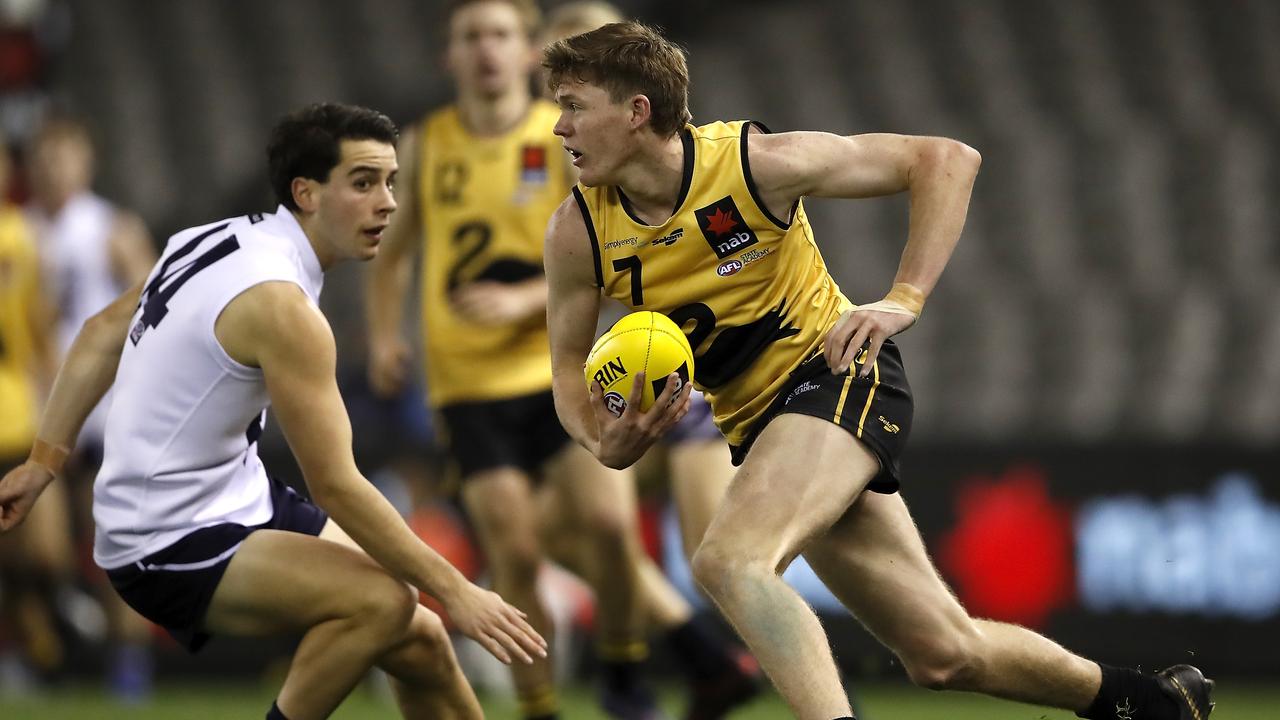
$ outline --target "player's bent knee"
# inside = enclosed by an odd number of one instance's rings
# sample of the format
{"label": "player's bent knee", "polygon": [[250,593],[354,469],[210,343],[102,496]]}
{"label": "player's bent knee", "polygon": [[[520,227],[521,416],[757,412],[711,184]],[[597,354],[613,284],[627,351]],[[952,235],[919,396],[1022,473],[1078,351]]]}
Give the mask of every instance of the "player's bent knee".
{"label": "player's bent knee", "polygon": [[417,642],[430,649],[442,649],[450,646],[450,640],[447,630],[441,617],[424,607],[415,608],[415,614],[410,627],[411,635]]}
{"label": "player's bent knee", "polygon": [[691,570],[695,580],[706,592],[715,595],[723,585],[731,570],[733,560],[719,545],[704,541],[694,552],[691,564]]}
{"label": "player's bent knee", "polygon": [[385,670],[402,682],[425,687],[447,686],[454,681],[459,672],[451,641],[441,618],[424,607],[418,607],[408,628],[405,639],[388,653],[381,664]]}
{"label": "player's bent knee", "polygon": [[422,665],[429,675],[439,677],[451,675],[455,664],[450,637],[440,617],[424,608],[416,612],[410,627],[410,635],[423,659]]}
{"label": "player's bent knee", "polygon": [[591,535],[595,542],[601,542],[613,544],[624,543],[633,529],[633,524],[626,514],[618,508],[597,507],[588,511],[582,521],[583,529]]}
{"label": "player's bent knee", "polygon": [[974,687],[980,665],[980,660],[970,644],[958,638],[934,640],[925,648],[910,655],[904,654],[900,656],[910,678],[915,685],[932,690],[968,690]]}
{"label": "player's bent knee", "polygon": [[704,541],[694,553],[692,561],[692,570],[694,578],[703,590],[714,597],[718,597],[731,590],[733,583],[750,580],[756,577],[773,573],[768,563],[754,559],[741,552],[735,552],[721,543],[713,541]]}
{"label": "player's bent knee", "polygon": [[372,580],[362,585],[361,598],[357,613],[362,625],[367,626],[370,630],[386,637],[389,642],[394,642],[402,637],[413,619],[418,602],[417,592],[406,584],[397,580],[389,575],[380,575],[378,580]]}

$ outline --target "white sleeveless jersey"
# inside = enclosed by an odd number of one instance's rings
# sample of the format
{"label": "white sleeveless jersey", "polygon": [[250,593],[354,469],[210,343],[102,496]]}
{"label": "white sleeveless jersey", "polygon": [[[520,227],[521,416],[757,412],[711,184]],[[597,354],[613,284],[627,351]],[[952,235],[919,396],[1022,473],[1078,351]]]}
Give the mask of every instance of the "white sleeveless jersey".
{"label": "white sleeveless jersey", "polygon": [[196,529],[225,522],[252,525],[265,523],[273,515],[267,476],[257,454],[257,441],[269,402],[262,371],[236,363],[215,338],[214,324],[227,303],[250,287],[270,280],[296,283],[317,305],[323,278],[319,261],[297,221],[283,206],[272,215],[249,215],[186,230],[172,237],[147,282],[122,353],[107,421],[104,461],[94,486],[95,562],[106,569],[124,566],[170,545]]}
{"label": "white sleeveless jersey", "polygon": [[[55,335],[60,353],[65,355],[84,322],[116,299],[126,289],[115,277],[110,259],[109,238],[116,222],[117,210],[109,201],[85,191],[73,197],[53,216],[33,205],[27,209],[27,216],[39,240],[43,272],[56,298],[58,315]],[[80,436],[80,444],[95,443],[101,439],[105,421],[105,399],[87,420]]]}

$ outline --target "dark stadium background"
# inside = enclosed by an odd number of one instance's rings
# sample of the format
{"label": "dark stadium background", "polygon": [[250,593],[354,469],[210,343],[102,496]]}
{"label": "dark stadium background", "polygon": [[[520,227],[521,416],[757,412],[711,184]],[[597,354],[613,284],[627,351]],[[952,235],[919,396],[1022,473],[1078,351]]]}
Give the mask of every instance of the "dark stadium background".
{"label": "dark stadium background", "polygon": [[[939,565],[973,612],[1031,624],[1072,648],[1107,662],[1155,667],[1188,660],[1217,675],[1272,685],[1280,675],[1280,212],[1280,5],[1268,0],[799,0],[791,2],[631,0],[618,5],[663,28],[690,49],[694,122],[749,116],[773,128],[947,135],[976,146],[985,158],[962,242],[919,324],[899,339],[918,399],[904,492]],[[278,114],[305,102],[334,99],[374,106],[405,124],[450,97],[440,62],[442,3],[411,0],[32,0],[44,13],[10,24],[0,37],[0,124],[18,141],[44,106],[68,107],[91,122],[99,151],[99,192],[143,215],[158,241],[179,228],[271,205],[262,169],[265,133]],[[339,335],[341,375],[366,473],[422,452],[431,424],[413,395],[393,404],[372,400],[365,386],[359,267],[348,267],[327,278],[324,303]],[[891,282],[906,228],[906,201],[806,202],[832,274],[855,303],[877,299]],[[261,644],[227,643],[201,664],[165,647],[160,679],[261,676],[267,665]],[[842,664],[854,680],[902,679],[902,671],[842,614],[824,609]],[[263,453],[284,476],[297,478],[280,438],[268,434]],[[91,652],[78,663],[87,679],[96,667]]]}

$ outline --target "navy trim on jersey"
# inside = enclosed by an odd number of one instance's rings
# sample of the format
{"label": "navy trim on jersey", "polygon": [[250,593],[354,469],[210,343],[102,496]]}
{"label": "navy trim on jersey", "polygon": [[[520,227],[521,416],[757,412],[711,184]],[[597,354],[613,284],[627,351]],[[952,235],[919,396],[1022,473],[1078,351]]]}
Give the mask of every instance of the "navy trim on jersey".
{"label": "navy trim on jersey", "polygon": [[673,217],[679,211],[690,191],[695,160],[695,144],[690,130],[687,126],[681,132],[681,136],[684,154],[683,161],[684,161],[681,187],[673,211]]}
{"label": "navy trim on jersey", "polygon": [[[781,230],[789,230],[791,223],[782,221],[773,215],[763,201],[756,184],[751,174],[748,153],[748,137],[750,133],[750,129],[753,125],[757,127],[764,133],[772,133],[764,124],[757,121],[748,120],[743,124],[740,142],[741,162],[745,182],[751,196],[760,211]],[[798,204],[798,199],[791,209],[790,215],[794,216],[795,209]]]}
{"label": "navy trim on jersey", "polygon": [[588,232],[593,259],[597,287],[603,288],[603,278],[601,252],[597,235],[584,197],[578,187],[574,186],[572,191],[581,213]]}
{"label": "navy trim on jersey", "polygon": [[[689,192],[691,185],[695,159],[695,144],[690,130],[687,126],[681,132],[683,151],[682,183],[671,215],[672,219],[679,213]],[[620,203],[627,216],[642,227],[661,227],[666,221],[656,226],[647,223],[639,218],[633,213],[630,202],[621,187],[617,187]]]}

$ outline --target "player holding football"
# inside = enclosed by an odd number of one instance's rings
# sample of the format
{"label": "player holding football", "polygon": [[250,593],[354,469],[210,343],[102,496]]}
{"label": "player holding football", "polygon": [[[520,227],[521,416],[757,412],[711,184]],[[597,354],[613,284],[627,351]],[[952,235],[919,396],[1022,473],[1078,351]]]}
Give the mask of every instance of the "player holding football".
{"label": "player holding football", "polygon": [[[689,559],[700,541],[733,476],[730,454],[714,422],[709,405],[701,393],[695,390],[687,414],[646,457],[645,462],[650,462],[656,451],[665,461],[671,492],[678,515],[684,553]],[[599,0],[582,0],[559,5],[549,14],[543,45],[548,45],[557,40],[592,30],[605,24],[624,20],[619,10],[610,4]],[[668,243],[679,240],[669,238]]]}
{"label": "player holding football", "polygon": [[[1093,720],[1205,720],[1211,710],[1209,681],[1196,669],[1182,664],[1153,675],[1093,663],[1022,627],[969,617],[935,571],[900,494],[898,461],[911,420],[912,400],[899,352],[889,338],[913,325],[959,239],[980,157],[973,149],[949,139],[879,134],[846,137],[818,132],[769,134],[752,121],[689,126],[687,65],[682,51],[647,26],[622,22],[562,41],[547,49],[545,63],[562,114],[555,128],[580,171],[581,183],[557,210],[547,232],[546,263],[556,406],[569,433],[610,467],[625,467],[635,461],[682,410],[681,403],[643,413],[633,407],[615,419],[584,384],[580,368],[591,343],[601,293],[639,309],[663,311],[687,331],[696,356],[695,384],[708,395],[740,468],[694,559],[695,576],[749,645],[782,695],[802,720],[849,718],[852,714],[822,629],[811,609],[779,577],[800,552],[839,599],[900,658],[913,681],[928,688],[964,690],[1073,710]],[[858,198],[906,191],[910,197],[910,227],[897,275],[885,298],[861,307],[849,303],[826,270],[804,213],[803,196]],[[678,230],[685,238],[671,246],[652,242]]]}
{"label": "player holding football", "polygon": [[[574,172],[552,131],[557,113],[551,102],[534,99],[530,81],[538,57],[533,41],[540,19],[532,0],[461,0],[450,7],[446,59],[457,88],[457,102],[432,114],[407,132],[400,146],[399,212],[391,224],[368,286],[371,385],[382,393],[394,393],[405,382],[409,349],[401,334],[401,320],[416,250],[421,248],[423,331],[428,395],[441,425],[448,454],[462,482],[462,498],[487,557],[495,589],[529,614],[532,625],[546,635],[552,630],[535,588],[544,555],[533,480],[554,484],[560,505],[574,516],[583,575],[593,586],[598,601],[597,649],[603,664],[603,706],[614,717],[639,720],[660,717],[655,699],[639,670],[646,653],[646,598],[639,577],[646,565],[636,525],[636,501],[630,475],[607,469],[567,437],[554,412],[545,312],[546,286],[542,268],[542,240],[548,218],[573,185]],[[689,623],[679,623],[667,633],[683,658],[710,680],[741,673],[726,652]],[[559,707],[550,660],[538,660],[533,665],[512,667],[522,711],[526,718],[554,718]],[[700,717],[719,717],[736,695],[721,699],[713,682],[695,684],[716,697],[712,703],[694,701]],[[666,601],[683,602],[669,586]]]}

